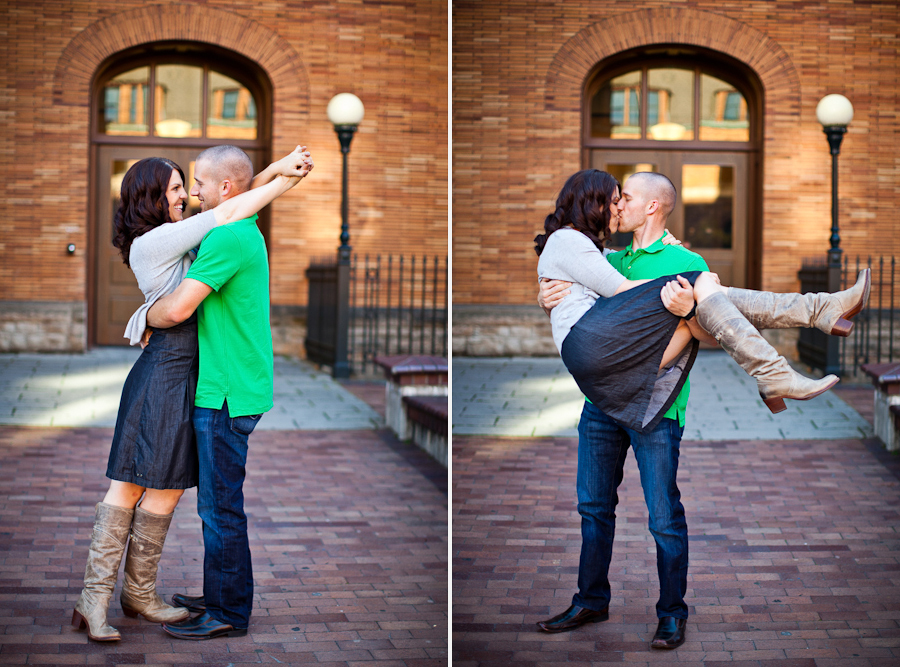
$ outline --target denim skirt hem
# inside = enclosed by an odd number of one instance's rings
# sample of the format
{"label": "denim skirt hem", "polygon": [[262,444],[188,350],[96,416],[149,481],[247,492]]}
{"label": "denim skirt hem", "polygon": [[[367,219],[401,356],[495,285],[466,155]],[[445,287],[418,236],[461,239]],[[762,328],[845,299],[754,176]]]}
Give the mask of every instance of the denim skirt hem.
{"label": "denim skirt hem", "polygon": [[111,479],[154,489],[185,489],[197,486],[199,479],[199,468],[192,416],[199,364],[196,316],[171,329],[154,329],[148,345],[132,368],[123,388],[106,474]]}
{"label": "denim skirt hem", "polygon": [[[675,276],[664,276],[608,298],[599,298],[574,326],[563,341],[561,357],[583,394],[602,411],[622,425],[639,433],[654,428],[674,401],[685,380],[696,355],[697,344],[693,344],[672,367],[667,375],[660,372],[659,365],[680,319],[665,309],[660,298],[660,289]],[[693,271],[679,274],[694,283],[702,272]],[[665,387],[664,395],[655,394],[656,386]]]}

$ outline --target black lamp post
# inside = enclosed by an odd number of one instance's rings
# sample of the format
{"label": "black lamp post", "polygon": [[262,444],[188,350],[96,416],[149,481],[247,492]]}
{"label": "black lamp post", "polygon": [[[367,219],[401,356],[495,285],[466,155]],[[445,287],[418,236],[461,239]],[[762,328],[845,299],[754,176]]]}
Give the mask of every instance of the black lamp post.
{"label": "black lamp post", "polygon": [[[832,221],[830,241],[830,247],[827,254],[827,291],[834,292],[841,290],[842,251],[840,247],[838,190],[838,165],[837,161],[843,137],[847,130],[847,126],[853,117],[853,106],[846,97],[836,94],[830,94],[821,99],[816,108],[816,115],[826,135],[832,157]],[[829,336],[827,341],[825,373],[840,373],[839,342],[836,338]]]}
{"label": "black lamp post", "polygon": [[348,156],[353,136],[364,115],[363,103],[352,93],[341,93],[331,99],[327,108],[327,115],[338,136],[342,154],[342,193],[341,216],[342,221],[340,239],[341,244],[338,249],[337,314],[335,350],[335,361],[332,374],[334,378],[349,378],[351,370],[348,355],[349,350],[350,300],[350,277],[351,247],[349,243],[348,174]]}

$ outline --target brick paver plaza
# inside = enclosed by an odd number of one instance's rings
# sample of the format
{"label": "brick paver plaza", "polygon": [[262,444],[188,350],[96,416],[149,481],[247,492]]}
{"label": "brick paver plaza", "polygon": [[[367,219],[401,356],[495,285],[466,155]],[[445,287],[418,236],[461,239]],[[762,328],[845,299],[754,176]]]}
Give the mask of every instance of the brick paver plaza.
{"label": "brick paver plaza", "polygon": [[[647,514],[633,456],[628,456],[617,514],[617,533],[610,576],[613,594],[609,621],[558,634],[539,633],[534,624],[567,608],[576,589],[580,536],[575,490],[577,440],[571,433],[581,399],[574,397],[574,417],[558,408],[570,401],[565,377],[554,374],[552,360],[462,361],[454,365],[453,514],[453,656],[455,665],[714,665],[815,667],[900,664],[900,486],[895,457],[884,454],[864,420],[833,392],[808,403],[788,402],[788,411],[775,416],[761,411],[760,401],[729,380],[729,363],[713,353],[697,361],[686,438],[681,447],[679,481],[689,525],[691,558],[686,599],[690,607],[686,644],[674,651],[652,651],[647,647],[656,627],[655,603],[659,592],[654,543],[647,528]],[[523,417],[509,428],[556,429],[557,436],[533,437],[501,433],[500,417],[518,410]],[[490,394],[497,403],[494,419],[482,423],[475,417]],[[532,380],[543,374],[543,392]],[[468,413],[472,418],[459,422],[455,416]],[[871,403],[871,392],[863,391],[863,399]]]}
{"label": "brick paver plaza", "polygon": [[[69,624],[81,588],[95,505],[109,485],[104,473],[113,429],[91,425],[93,419],[108,419],[106,394],[117,394],[109,375],[121,374],[120,352],[98,351],[80,360],[53,355],[0,355],[5,390],[15,376],[20,392],[2,395],[8,406],[30,399],[35,419],[81,419],[84,427],[0,426],[0,664],[149,664],[230,665],[242,663],[345,665],[447,665],[447,515],[446,472],[414,445],[398,442],[380,423],[378,413],[312,367],[281,360],[277,366],[281,409],[251,437],[245,492],[255,581],[254,608],[248,636],[195,642],[173,639],[154,623],[124,617],[118,600],[121,576],[110,609],[110,622],[124,635],[120,643],[95,643]],[[196,490],[189,490],[177,509],[161,561],[158,588],[167,599],[174,593],[202,593],[202,533],[196,510]],[[57,368],[51,373],[11,373],[10,367],[25,362]],[[70,367],[92,361],[98,366],[91,372]],[[29,379],[44,383],[44,392],[29,390]],[[74,400],[81,400],[81,413],[69,407]],[[17,421],[0,415],[0,424]]]}

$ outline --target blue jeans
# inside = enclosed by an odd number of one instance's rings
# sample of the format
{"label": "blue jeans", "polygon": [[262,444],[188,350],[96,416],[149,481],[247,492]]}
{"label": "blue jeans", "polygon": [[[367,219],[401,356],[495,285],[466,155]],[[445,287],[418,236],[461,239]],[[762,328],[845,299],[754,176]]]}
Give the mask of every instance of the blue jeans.
{"label": "blue jeans", "polygon": [[688,608],[684,601],[687,585],[688,553],[688,534],[684,511],[676,481],[682,429],[676,421],[664,418],[652,432],[640,434],[620,426],[594,405],[586,401],[578,427],[579,436],[577,482],[578,511],[582,518],[582,543],[579,567],[578,592],[573,599],[573,604],[592,610],[602,610],[609,605],[611,595],[608,574],[615,532],[615,511],[618,500],[617,489],[623,478],[623,468],[629,446],[633,448],[649,513],[649,527],[656,543],[660,596],[656,606],[658,618],[669,616],[684,619],[688,618]]}
{"label": "blue jeans", "polygon": [[248,627],[252,604],[253,588],[252,568],[242,487],[246,473],[245,468],[248,450],[248,437],[259,421],[262,415],[230,417],[225,403],[221,410],[194,407],[193,417],[199,460],[198,512],[202,520],[204,545],[204,596],[208,613],[218,620],[242,629]]}

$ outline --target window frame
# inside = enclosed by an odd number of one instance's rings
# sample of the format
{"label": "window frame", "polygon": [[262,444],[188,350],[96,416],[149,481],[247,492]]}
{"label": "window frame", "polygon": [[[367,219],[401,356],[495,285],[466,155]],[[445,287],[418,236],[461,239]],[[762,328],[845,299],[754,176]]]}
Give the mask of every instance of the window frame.
{"label": "window frame", "polygon": [[[730,67],[727,62],[717,62],[714,58],[725,58],[724,54],[707,55],[699,50],[678,45],[668,46],[662,45],[653,49],[625,53],[599,64],[586,77],[582,101],[582,146],[584,150],[598,148],[711,151],[757,150],[762,135],[761,126],[762,110],[758,102],[763,96],[747,82],[756,78],[743,75],[742,68],[738,63]],[[693,108],[694,138],[689,140],[669,141],[646,138],[648,129],[649,89],[647,71],[658,68],[679,69],[693,72]],[[632,71],[641,71],[641,85],[639,98],[641,102],[640,119],[641,139],[614,139],[591,136],[592,101],[595,94],[612,79]],[[701,114],[700,79],[701,74],[713,76],[733,86],[746,100],[749,125],[749,139],[745,141],[712,141],[699,139]]]}
{"label": "window frame", "polygon": [[[106,66],[98,70],[94,78],[90,130],[92,144],[116,144],[172,146],[202,148],[225,141],[238,147],[250,149],[262,149],[271,144],[271,89],[266,76],[258,67],[249,61],[242,62],[239,55],[209,44],[174,42],[165,42],[146,45],[117,54]],[[155,134],[154,120],[156,95],[150,93],[147,108],[148,136],[121,135],[108,135],[101,131],[101,119],[106,113],[104,97],[107,83],[118,75],[139,67],[150,67],[148,89],[155,92],[157,65],[182,65],[200,67],[202,71],[203,89],[201,93],[201,137],[164,137]],[[220,73],[237,81],[249,90],[255,102],[257,130],[256,139],[221,139],[207,137],[209,113],[209,76],[211,71]]]}

